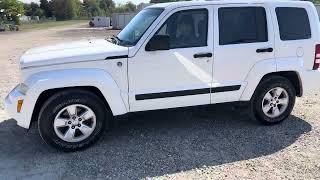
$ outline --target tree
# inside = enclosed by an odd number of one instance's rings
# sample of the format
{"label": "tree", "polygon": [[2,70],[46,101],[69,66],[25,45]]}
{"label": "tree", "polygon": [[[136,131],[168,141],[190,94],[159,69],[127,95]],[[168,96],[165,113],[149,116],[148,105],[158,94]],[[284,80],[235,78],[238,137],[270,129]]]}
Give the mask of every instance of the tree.
{"label": "tree", "polygon": [[45,13],[43,9],[39,8],[38,8],[33,15],[34,16],[42,17],[45,16]]}
{"label": "tree", "polygon": [[53,14],[51,4],[47,1],[49,0],[40,0],[40,8],[44,11],[44,15],[47,17],[52,17]]}
{"label": "tree", "polygon": [[111,15],[115,8],[115,3],[111,0],[100,0],[100,2],[99,6],[102,11],[104,11],[105,15],[109,16]]}
{"label": "tree", "polygon": [[27,16],[32,16],[32,11],[31,4],[29,4],[25,3],[24,6],[24,14]]}
{"label": "tree", "polygon": [[43,17],[45,14],[44,10],[41,9],[37,3],[33,3],[33,2],[30,4],[24,4],[24,14],[27,16],[36,16]]}
{"label": "tree", "polygon": [[136,10],[137,9],[135,4],[130,1],[125,4],[126,9],[130,12],[135,12]]}
{"label": "tree", "polygon": [[35,16],[37,10],[40,8],[38,4],[33,2],[32,1],[30,5],[31,9],[31,16]]}
{"label": "tree", "polygon": [[1,19],[11,20],[15,22],[16,24],[20,24],[19,17],[21,15],[24,13],[23,3],[17,0],[0,0],[0,6],[1,14],[0,12]]}
{"label": "tree", "polygon": [[79,14],[80,6],[81,2],[80,4],[79,0],[52,0],[53,7],[55,16],[57,19],[58,20],[66,20],[71,19],[75,17]]}
{"label": "tree", "polygon": [[76,3],[75,0],[66,0],[66,4],[65,15],[66,19],[73,19],[71,18],[76,17],[78,8]]}
{"label": "tree", "polygon": [[115,8],[115,12],[119,13],[128,12],[135,12],[137,9],[136,5],[134,4],[130,1],[128,2],[127,3],[123,5],[119,5]]}
{"label": "tree", "polygon": [[84,6],[87,12],[89,17],[97,16],[101,15],[101,10],[99,5],[99,1],[97,0],[84,0],[83,3]]}

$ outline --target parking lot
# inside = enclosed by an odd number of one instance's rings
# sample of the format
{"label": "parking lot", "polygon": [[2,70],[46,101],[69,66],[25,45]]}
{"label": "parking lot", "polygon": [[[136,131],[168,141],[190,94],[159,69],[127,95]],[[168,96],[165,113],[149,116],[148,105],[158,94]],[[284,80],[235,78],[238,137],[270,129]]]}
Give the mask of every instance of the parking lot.
{"label": "parking lot", "polygon": [[0,130],[0,179],[115,179],[221,179],[225,178],[232,179],[320,179],[320,94],[306,96],[298,99],[292,115],[284,122],[275,126],[263,126],[256,122],[249,119],[244,109],[238,109],[228,105],[218,105],[185,109],[153,111],[142,113],[131,114],[128,118],[118,118],[113,129],[109,132],[94,146],[84,151],[72,153],[65,153],[59,152],[45,145],[38,134],[35,123],[29,131],[17,126],[15,122],[3,110],[3,100],[5,96],[19,81],[19,58],[25,50],[33,47],[89,38],[99,38],[118,33],[117,31],[98,29],[89,29],[82,25],[75,25],[71,26],[26,32],[0,34]]}

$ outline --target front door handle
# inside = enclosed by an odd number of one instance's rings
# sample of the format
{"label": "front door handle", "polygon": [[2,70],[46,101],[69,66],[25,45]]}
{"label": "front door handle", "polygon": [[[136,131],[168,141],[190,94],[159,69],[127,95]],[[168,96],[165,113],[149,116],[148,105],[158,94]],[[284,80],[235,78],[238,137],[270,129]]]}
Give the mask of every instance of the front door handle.
{"label": "front door handle", "polygon": [[193,57],[196,58],[210,57],[212,57],[213,54],[211,53],[196,53],[198,54],[194,54]]}
{"label": "front door handle", "polygon": [[260,48],[262,49],[257,49],[256,52],[259,53],[272,52],[273,52],[273,48]]}

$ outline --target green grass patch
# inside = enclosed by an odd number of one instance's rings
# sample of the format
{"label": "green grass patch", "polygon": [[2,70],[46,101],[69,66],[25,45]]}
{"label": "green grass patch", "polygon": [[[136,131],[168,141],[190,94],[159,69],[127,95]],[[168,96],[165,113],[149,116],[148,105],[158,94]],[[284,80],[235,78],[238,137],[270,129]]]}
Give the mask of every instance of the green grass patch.
{"label": "green grass patch", "polygon": [[20,25],[19,29],[22,31],[38,30],[51,28],[58,27],[73,25],[84,23],[88,23],[90,21],[88,20],[69,20],[67,21],[52,21],[37,23],[24,24]]}

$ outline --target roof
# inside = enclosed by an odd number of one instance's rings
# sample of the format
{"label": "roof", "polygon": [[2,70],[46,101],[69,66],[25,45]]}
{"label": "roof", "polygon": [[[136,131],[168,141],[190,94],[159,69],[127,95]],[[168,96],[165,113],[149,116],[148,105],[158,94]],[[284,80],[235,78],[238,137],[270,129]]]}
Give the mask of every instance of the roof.
{"label": "roof", "polygon": [[311,2],[302,1],[284,0],[211,0],[209,1],[181,1],[177,2],[161,3],[155,4],[148,7],[149,8],[174,8],[184,6],[207,5],[211,5],[228,4],[266,4],[277,3],[275,4],[282,3],[309,3]]}

